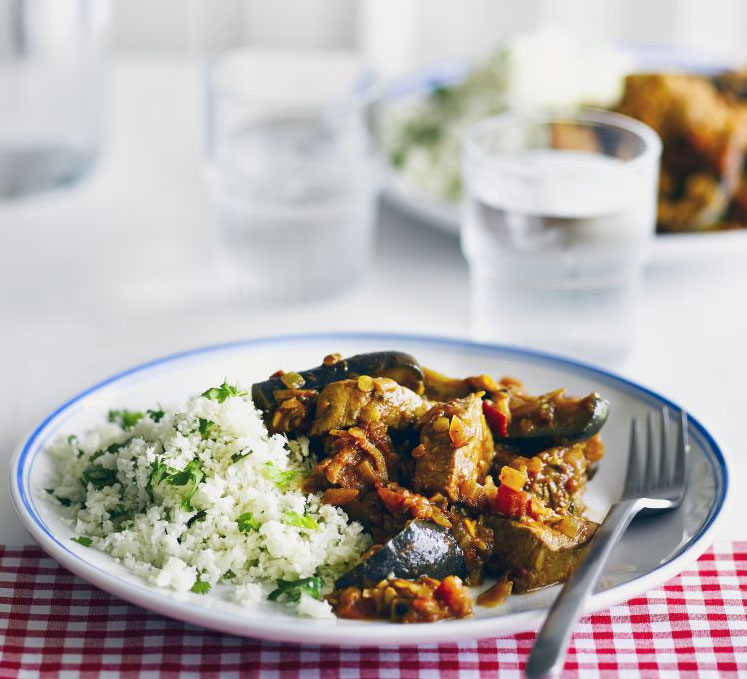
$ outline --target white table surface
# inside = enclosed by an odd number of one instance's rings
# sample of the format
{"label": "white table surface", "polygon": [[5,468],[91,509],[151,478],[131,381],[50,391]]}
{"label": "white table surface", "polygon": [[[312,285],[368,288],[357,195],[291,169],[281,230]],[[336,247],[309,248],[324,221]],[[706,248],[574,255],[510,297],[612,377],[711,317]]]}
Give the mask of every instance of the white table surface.
{"label": "white table surface", "polygon": [[[134,364],[172,352],[206,344],[263,335],[318,330],[381,330],[468,336],[467,270],[456,241],[382,206],[375,259],[361,288],[322,302],[283,308],[255,308],[240,299],[230,282],[215,277],[219,264],[219,244],[201,172],[201,73],[197,64],[153,58],[117,61],[113,69],[107,143],[101,163],[91,179],[69,191],[12,204],[0,204],[0,357],[0,475],[6,478],[9,459],[18,440],[58,404],[94,382]],[[747,264],[742,258],[690,263],[678,268],[648,274],[633,353],[621,372],[671,397],[697,416],[712,431],[731,457],[733,504],[717,532],[720,539],[747,539],[747,493],[739,491],[739,481],[747,476],[745,397],[747,381]],[[13,513],[7,492],[0,494],[0,545],[31,542]]]}

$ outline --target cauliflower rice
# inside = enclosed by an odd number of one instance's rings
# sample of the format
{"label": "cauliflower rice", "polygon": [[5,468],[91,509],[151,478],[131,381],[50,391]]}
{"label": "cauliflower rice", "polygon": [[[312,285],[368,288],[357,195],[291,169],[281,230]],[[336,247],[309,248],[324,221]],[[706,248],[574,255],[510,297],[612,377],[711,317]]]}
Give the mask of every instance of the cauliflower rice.
{"label": "cauliflower rice", "polygon": [[306,440],[288,441],[283,435],[269,435],[247,392],[226,383],[191,398],[184,410],[110,411],[109,422],[80,438],[72,435],[52,448],[59,460],[59,476],[53,488],[45,490],[49,500],[67,507],[77,543],[106,552],[156,586],[204,594],[222,582],[233,599],[249,607],[269,598],[295,607],[298,613],[318,617],[332,616],[331,607],[322,597],[331,590],[334,580],[358,562],[360,554],[371,544],[359,523],[350,522],[342,509],[321,503],[319,494],[304,494],[299,485],[314,463]]}

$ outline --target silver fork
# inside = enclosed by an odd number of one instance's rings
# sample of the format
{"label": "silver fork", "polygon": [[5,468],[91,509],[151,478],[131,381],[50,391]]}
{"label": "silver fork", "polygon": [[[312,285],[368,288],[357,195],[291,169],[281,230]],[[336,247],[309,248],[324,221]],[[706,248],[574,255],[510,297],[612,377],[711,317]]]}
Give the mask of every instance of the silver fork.
{"label": "silver fork", "polygon": [[[636,418],[632,419],[626,479],[621,500],[612,506],[591,542],[586,556],[570,576],[551,609],[539,633],[525,668],[526,679],[551,679],[560,676],[574,625],[581,613],[585,601],[597,582],[613,549],[634,517],[643,514],[651,514],[676,508],[680,505],[686,489],[688,474],[688,453],[687,416],[682,411],[678,418],[678,435],[674,453],[669,438],[669,413],[665,407],[660,413],[659,435],[656,437],[653,412],[648,414],[645,448],[645,460],[641,467],[638,425]],[[657,457],[655,438],[659,438],[659,452]]]}

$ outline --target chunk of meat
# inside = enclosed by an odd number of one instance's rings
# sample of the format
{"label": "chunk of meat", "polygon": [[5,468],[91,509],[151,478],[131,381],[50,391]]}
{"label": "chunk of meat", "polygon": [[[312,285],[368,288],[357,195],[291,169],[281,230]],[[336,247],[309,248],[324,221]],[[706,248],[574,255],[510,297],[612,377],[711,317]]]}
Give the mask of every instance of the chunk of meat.
{"label": "chunk of meat", "polygon": [[414,449],[412,455],[416,460],[413,484],[415,490],[424,494],[440,493],[453,501],[460,501],[465,494],[464,486],[471,486],[483,479],[489,468],[494,454],[492,435],[483,414],[481,392],[433,406],[424,417],[420,445]]}
{"label": "chunk of meat", "polygon": [[386,483],[391,479],[396,481],[399,462],[399,457],[393,450],[386,426],[381,422],[372,422],[345,430],[334,429],[328,435],[326,446],[329,456],[316,465],[304,484],[304,491],[310,492],[331,487],[360,490],[373,487],[377,483]]}
{"label": "chunk of meat", "polygon": [[361,424],[380,422],[391,428],[400,429],[417,423],[431,405],[421,397],[409,389],[388,378],[374,378],[367,376],[361,376],[356,379],[343,380],[327,385],[320,394],[317,400],[316,413],[310,429],[310,436],[319,436],[334,430],[344,429]]}
{"label": "chunk of meat", "polygon": [[514,582],[514,591],[523,592],[564,581],[581,560],[589,541],[596,531],[598,524],[582,518],[575,519],[576,529],[573,536],[548,524],[531,520],[517,520],[497,515],[486,515],[485,524],[494,531],[493,553],[486,566],[486,571],[497,575],[506,576]]}

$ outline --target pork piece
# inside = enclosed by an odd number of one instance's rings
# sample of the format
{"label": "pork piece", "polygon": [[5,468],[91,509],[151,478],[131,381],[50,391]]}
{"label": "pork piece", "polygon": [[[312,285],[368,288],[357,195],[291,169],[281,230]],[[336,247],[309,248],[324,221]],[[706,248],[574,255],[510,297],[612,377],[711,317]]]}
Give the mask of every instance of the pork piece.
{"label": "pork piece", "polygon": [[311,436],[319,436],[334,430],[344,429],[354,426],[374,422],[380,422],[391,428],[400,429],[413,425],[426,413],[431,404],[409,389],[388,378],[374,378],[367,376],[361,376],[356,379],[343,380],[329,384],[322,391],[317,400],[316,413],[309,432]]}
{"label": "pork piece", "polygon": [[304,484],[306,493],[332,487],[360,490],[373,487],[377,483],[383,483],[397,479],[399,462],[399,456],[393,451],[386,425],[380,421],[368,423],[345,430],[334,429],[328,434],[325,446],[329,456],[317,464]]}
{"label": "pork piece", "polygon": [[498,575],[505,575],[513,581],[515,592],[524,592],[564,581],[583,557],[587,544],[598,528],[598,524],[582,518],[569,519],[575,522],[575,530],[572,536],[546,523],[529,519],[516,520],[497,515],[485,515],[485,525],[493,530],[494,536],[493,553],[486,566],[486,572]]}
{"label": "pork piece", "polygon": [[604,447],[597,435],[583,442],[567,446],[557,446],[544,451],[532,457],[524,457],[508,446],[496,444],[492,470],[493,476],[498,480],[502,466],[525,471],[528,479],[522,490],[530,493],[540,500],[542,504],[557,513],[579,514],[584,510],[581,497],[585,489],[586,483],[596,464],[604,454]]}
{"label": "pork piece", "polygon": [[470,488],[483,479],[489,468],[494,454],[492,437],[483,414],[481,392],[463,398],[437,404],[430,409],[423,419],[420,444],[411,453],[416,460],[413,486],[416,491],[426,495],[440,493],[453,501],[458,501],[471,493]]}

